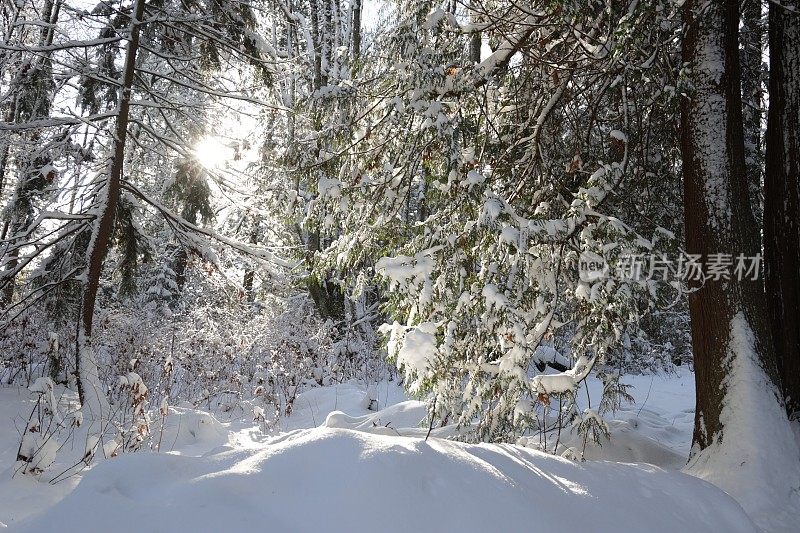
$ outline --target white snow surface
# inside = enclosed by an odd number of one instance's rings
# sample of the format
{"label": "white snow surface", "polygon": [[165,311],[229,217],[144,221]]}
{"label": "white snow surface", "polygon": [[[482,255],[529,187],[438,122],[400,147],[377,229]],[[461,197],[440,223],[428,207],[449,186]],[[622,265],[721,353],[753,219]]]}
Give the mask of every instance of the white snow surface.
{"label": "white snow surface", "polygon": [[194,458],[168,454],[131,454],[97,465],[68,497],[46,513],[23,525],[19,531],[141,531],[144,524],[152,531],[243,531],[264,528],[277,531],[458,531],[529,530],[533,524],[538,531],[754,531],[739,505],[714,487],[689,476],[646,465],[602,463],[578,463],[511,445],[468,445],[445,440],[376,435],[346,429],[318,428],[300,430],[272,439],[258,449],[237,449]]}
{"label": "white snow surface", "polygon": [[737,498],[755,522],[766,531],[781,531],[789,523],[800,530],[800,449],[797,438],[787,421],[785,412],[775,400],[775,392],[766,375],[756,361],[753,333],[741,312],[731,321],[731,340],[728,349],[728,361],[731,371],[726,383],[728,400],[720,415],[725,428],[721,439],[717,439],[707,448],[694,456],[686,469],[689,473],[712,482]]}
{"label": "white snow surface", "polygon": [[[711,484],[681,472],[688,453],[693,417],[693,374],[683,367],[675,375],[633,376],[622,380],[633,385],[637,404],[623,408],[607,420],[613,440],[585,448],[586,462],[576,462],[518,445],[460,444],[440,437],[454,434],[450,428],[434,428],[426,442],[426,403],[408,399],[396,382],[382,382],[376,387],[353,383],[312,389],[298,396],[292,416],[282,420],[275,434],[264,434],[248,414],[227,422],[186,406],[171,407],[160,453],[145,451],[97,461],[89,470],[54,485],[47,484],[48,470],[38,478],[17,475],[12,479],[18,437],[7,422],[29,412],[31,392],[21,388],[0,388],[0,522],[12,531],[247,531],[262,529],[278,531],[670,531],[758,531],[736,500]],[[58,472],[75,460],[63,448],[52,471]],[[600,382],[589,378],[592,401],[599,400]],[[578,435],[564,434],[561,445],[578,446]],[[376,396],[378,412],[368,410],[364,398]],[[789,523],[772,531],[793,531]]]}

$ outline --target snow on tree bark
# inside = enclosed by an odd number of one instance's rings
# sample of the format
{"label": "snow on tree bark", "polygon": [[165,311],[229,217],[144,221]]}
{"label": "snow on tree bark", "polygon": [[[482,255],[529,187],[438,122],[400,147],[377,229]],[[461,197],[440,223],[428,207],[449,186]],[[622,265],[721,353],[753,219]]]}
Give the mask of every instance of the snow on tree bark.
{"label": "snow on tree bark", "polygon": [[136,64],[136,57],[139,45],[140,28],[146,0],[136,0],[130,25],[130,39],[127,46],[120,97],[117,113],[113,150],[108,177],[97,201],[98,210],[93,227],[91,240],[87,251],[88,263],[82,296],[81,323],[77,366],[78,370],[78,389],[81,403],[90,409],[93,418],[100,418],[106,403],[104,391],[100,387],[94,351],[89,347],[96,301],[103,266],[108,250],[121,189],[121,184],[131,96]]}
{"label": "snow on tree bark", "polygon": [[[798,449],[777,394],[778,375],[761,280],[708,280],[689,297],[696,378],[696,404],[693,452],[687,471],[713,482],[733,495],[762,527],[768,528],[775,517],[766,512],[776,502],[784,502],[787,509],[798,504],[797,481],[800,477]],[[738,34],[739,2],[711,3],[689,1],[684,6],[684,21],[688,29],[683,45],[683,59],[687,67],[687,95],[682,106],[682,145],[687,252],[708,258],[710,254],[753,255],[759,251],[758,229],[749,206],[743,135]]]}
{"label": "snow on tree bark", "polygon": [[[758,250],[758,234],[747,200],[747,183],[745,171],[737,35],[738,9],[729,5],[707,5],[687,1],[684,14],[688,29],[683,48],[683,59],[688,65],[687,81],[689,94],[682,107],[682,140],[686,236],[688,253],[707,255],[717,253],[754,255]],[[707,280],[703,286],[689,297],[697,377],[698,402],[694,443],[701,449],[707,447],[721,431],[719,413],[724,402],[725,390],[720,387],[725,373],[723,363],[729,340],[729,322],[739,312],[744,310],[747,320],[756,325],[764,324],[763,297],[759,299],[760,281],[745,281]],[[776,376],[769,335],[756,326],[759,355],[770,377]]]}

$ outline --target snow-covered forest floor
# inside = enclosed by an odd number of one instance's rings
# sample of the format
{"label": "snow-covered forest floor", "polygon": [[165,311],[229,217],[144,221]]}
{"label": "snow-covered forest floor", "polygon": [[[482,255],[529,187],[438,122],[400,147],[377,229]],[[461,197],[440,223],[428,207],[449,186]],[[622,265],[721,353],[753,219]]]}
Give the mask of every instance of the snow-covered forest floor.
{"label": "snow-covered forest floor", "polygon": [[[59,452],[57,462],[37,479],[29,475],[13,475],[19,437],[12,427],[23,428],[35,400],[25,388],[0,388],[0,522],[13,531],[175,531],[240,531],[263,528],[278,531],[488,531],[535,530],[586,531],[751,531],[758,529],[733,499],[708,483],[680,472],[688,455],[693,421],[694,376],[686,366],[674,368],[676,372],[624,377],[636,402],[622,407],[608,420],[612,439],[599,446],[587,444],[583,462],[541,453],[539,436],[534,435],[515,445],[471,445],[437,438],[452,435],[456,428],[434,428],[426,441],[426,403],[408,399],[398,382],[380,382],[377,387],[377,410],[367,410],[370,400],[363,384],[348,383],[308,390],[298,397],[292,415],[267,432],[248,412],[216,417],[188,406],[171,408],[162,432],[158,418],[153,426],[154,441],[161,441],[161,453],[142,451],[96,462],[79,474],[56,482],[58,474],[79,461],[84,448],[79,433]],[[560,453],[570,447],[579,454],[584,445],[576,435],[561,434]],[[599,398],[601,384],[591,377],[588,398]],[[581,401],[586,406],[587,394],[582,390]]]}
{"label": "snow-covered forest floor", "polygon": [[0,0],[0,531],[566,531],[800,531],[800,135],[800,0],[721,2],[694,0],[543,1],[337,0]]}

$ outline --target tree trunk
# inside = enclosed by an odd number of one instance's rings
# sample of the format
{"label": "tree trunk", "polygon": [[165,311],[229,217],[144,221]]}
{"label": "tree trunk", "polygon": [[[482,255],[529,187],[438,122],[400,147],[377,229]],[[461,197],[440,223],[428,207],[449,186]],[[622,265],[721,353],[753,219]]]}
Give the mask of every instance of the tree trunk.
{"label": "tree trunk", "polygon": [[[770,65],[769,88],[770,101],[766,139],[765,206],[764,218],[766,283],[777,362],[783,388],[783,394],[790,414],[800,413],[800,306],[800,185],[800,13],[800,2],[769,3],[769,31]],[[794,15],[786,9],[792,6],[796,9]]]}
{"label": "tree trunk", "polygon": [[762,53],[764,41],[764,29],[761,14],[761,0],[743,0],[742,5],[741,44],[743,120],[745,143],[745,159],[751,208],[756,220],[761,220],[763,211],[762,205],[763,145],[762,136],[763,98],[764,71],[762,67]]}
{"label": "tree trunk", "polygon": [[352,55],[354,62],[359,60],[361,52],[361,43],[362,39],[361,36],[362,14],[362,0],[354,0],[353,4],[352,31]]}
{"label": "tree trunk", "polygon": [[[774,528],[774,510],[800,505],[796,488],[800,473],[797,445],[779,396],[779,380],[762,281],[749,276],[741,280],[734,274],[729,280],[708,278],[689,298],[696,385],[696,407],[692,455],[686,470],[719,486],[735,497],[757,524],[767,530]],[[750,208],[744,150],[738,34],[739,20],[739,0],[714,2],[687,0],[683,7],[686,32],[683,44],[683,60],[687,68],[687,95],[681,107],[681,146],[683,161],[685,228],[688,254],[701,254],[706,267],[715,254],[754,256],[760,251],[758,230]]]}
{"label": "tree trunk", "polygon": [[[81,326],[80,333],[83,337],[79,343],[77,367],[79,396],[82,404],[89,400],[99,400],[101,408],[105,394],[100,390],[96,363],[91,349],[88,345],[91,336],[96,299],[103,267],[110,243],[116,210],[120,195],[131,94],[135,71],[135,63],[139,44],[140,26],[144,11],[145,0],[135,0],[130,27],[129,41],[126,48],[126,53],[119,104],[116,116],[116,123],[114,141],[109,173],[104,189],[98,199],[99,206],[87,254],[88,262],[82,297]],[[96,412],[94,416],[99,417],[102,413]],[[89,387],[94,389],[90,395]]]}
{"label": "tree trunk", "polygon": [[[316,90],[323,86],[322,77],[322,48],[320,44],[322,42],[321,33],[321,26],[319,18],[319,4],[318,0],[311,0],[311,25],[314,54],[314,61],[313,90]],[[292,38],[292,26],[287,24],[287,36],[289,56],[292,57],[293,53],[293,49],[291,44]]]}
{"label": "tree trunk", "polygon": [[[251,269],[245,270],[243,281],[243,287],[246,293],[247,301],[252,303],[255,299],[254,285],[255,275],[255,270]],[[249,242],[254,245],[257,244],[260,231],[260,222],[258,216],[253,222],[253,227],[250,234]]]}
{"label": "tree trunk", "polygon": [[[469,61],[475,64],[480,63],[481,59],[481,55],[482,39],[481,32],[473,28],[473,32],[470,37],[469,54]],[[478,14],[476,10],[478,6],[470,3],[470,20],[473,24],[477,24],[479,20]]]}
{"label": "tree trunk", "polygon": [[321,76],[320,87],[327,86],[329,77],[330,69],[334,61],[333,56],[335,50],[332,45],[334,24],[332,12],[332,0],[321,0],[322,5],[320,26],[321,34],[320,40],[321,60],[321,69],[320,74]]}
{"label": "tree trunk", "polygon": [[[689,1],[685,5],[684,18],[688,31],[683,46],[683,59],[689,66],[690,97],[683,102],[681,117],[685,215],[688,254],[702,254],[704,262],[714,253],[754,256],[760,249],[757,229],[749,206],[742,123],[738,47],[738,2],[709,3]],[[726,362],[731,348],[731,321],[740,313],[753,330],[759,361],[773,381],[777,376],[770,336],[765,327],[765,309],[759,281],[709,280],[689,297],[696,376],[697,405],[693,443],[699,450],[708,447],[724,430],[720,415],[726,400],[725,378],[728,371]]]}
{"label": "tree trunk", "polygon": [[[10,147],[10,135],[6,135],[0,142],[0,198],[5,187],[6,179],[6,175],[9,157]],[[13,121],[16,114],[16,95],[12,100],[5,117],[5,121],[9,123]],[[4,234],[2,238],[6,238]]]}

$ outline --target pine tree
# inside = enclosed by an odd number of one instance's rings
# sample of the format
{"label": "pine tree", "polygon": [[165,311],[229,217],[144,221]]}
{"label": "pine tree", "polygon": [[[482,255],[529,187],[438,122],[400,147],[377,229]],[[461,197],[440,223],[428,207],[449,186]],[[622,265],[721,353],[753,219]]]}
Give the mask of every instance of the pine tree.
{"label": "pine tree", "polygon": [[[54,184],[58,173],[52,164],[51,151],[64,141],[64,136],[56,134],[55,139],[47,139],[46,132],[34,129],[20,136],[20,145],[16,147],[14,164],[17,176],[15,190],[4,213],[5,219],[0,236],[0,240],[7,241],[4,251],[3,271],[0,277],[0,307],[11,304],[14,294],[16,277],[18,273],[20,246],[26,242],[25,234],[35,219],[37,203],[48,187]],[[20,57],[15,78],[11,83],[12,101],[8,111],[9,122],[19,124],[48,118],[55,88],[51,60],[51,52],[45,51],[37,56]],[[36,44],[45,49],[52,45],[62,1],[45,0],[41,9],[41,25]],[[10,142],[6,141],[0,149],[0,193],[6,179],[9,163]]]}
{"label": "pine tree", "polygon": [[[406,382],[416,392],[431,392],[436,399],[434,417],[468,426],[468,438],[503,441],[540,427],[549,392],[566,400],[573,391],[548,389],[547,379],[531,379],[529,371],[549,363],[540,357],[548,339],[563,339],[573,354],[572,377],[587,376],[597,361],[610,361],[627,331],[636,332],[639,318],[667,292],[654,280],[579,279],[578,258],[585,253],[605,254],[616,267],[623,257],[661,250],[670,240],[662,225],[673,226],[675,212],[658,205],[663,198],[675,198],[674,92],[664,89],[673,79],[669,44],[677,31],[671,4],[605,6],[566,4],[554,11],[530,11],[506,2],[464,6],[435,2],[400,2],[396,27],[377,41],[381,60],[364,61],[363,77],[381,81],[368,87],[355,86],[355,118],[349,132],[333,138],[323,161],[312,161],[312,169],[334,168],[318,177],[311,222],[340,230],[342,234],[321,248],[319,270],[333,270],[354,283],[377,285],[385,314],[396,323],[386,327],[389,354],[406,373]],[[493,53],[475,65],[475,26],[482,23]]]}

